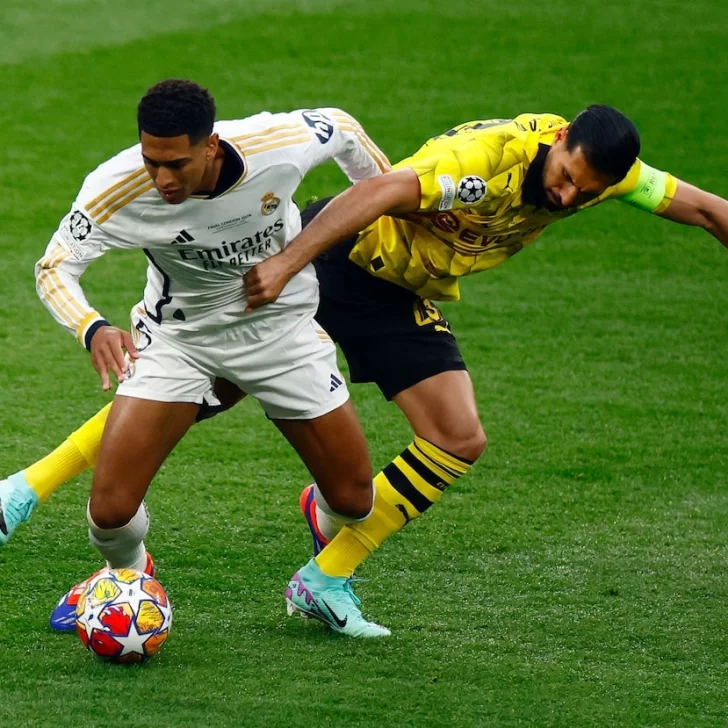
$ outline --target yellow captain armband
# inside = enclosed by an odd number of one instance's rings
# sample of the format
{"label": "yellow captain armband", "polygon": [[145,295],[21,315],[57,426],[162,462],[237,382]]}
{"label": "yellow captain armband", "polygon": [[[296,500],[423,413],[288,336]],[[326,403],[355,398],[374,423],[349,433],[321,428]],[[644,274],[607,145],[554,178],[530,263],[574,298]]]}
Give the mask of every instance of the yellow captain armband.
{"label": "yellow captain armband", "polygon": [[664,210],[674,194],[676,185],[674,178],[666,172],[655,169],[640,161],[639,177],[635,186],[631,191],[617,198],[643,211],[654,212]]}

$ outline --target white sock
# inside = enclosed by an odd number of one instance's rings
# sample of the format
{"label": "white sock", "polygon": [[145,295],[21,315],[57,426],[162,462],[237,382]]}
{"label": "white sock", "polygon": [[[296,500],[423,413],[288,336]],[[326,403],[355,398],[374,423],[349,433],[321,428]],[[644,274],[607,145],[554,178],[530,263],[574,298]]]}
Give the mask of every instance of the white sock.
{"label": "white sock", "polygon": [[361,519],[348,518],[339,514],[332,510],[321,493],[317,484],[314,484],[314,499],[316,507],[316,516],[319,529],[322,534],[327,541],[331,541],[340,531],[346,524],[360,522],[368,518],[371,512]]}
{"label": "white sock", "polygon": [[149,518],[145,504],[143,502],[136,513],[126,525],[115,529],[102,529],[95,524],[87,507],[87,518],[89,526],[89,540],[98,550],[110,568],[129,568],[144,571],[147,562],[145,546],[143,540],[149,529]]}

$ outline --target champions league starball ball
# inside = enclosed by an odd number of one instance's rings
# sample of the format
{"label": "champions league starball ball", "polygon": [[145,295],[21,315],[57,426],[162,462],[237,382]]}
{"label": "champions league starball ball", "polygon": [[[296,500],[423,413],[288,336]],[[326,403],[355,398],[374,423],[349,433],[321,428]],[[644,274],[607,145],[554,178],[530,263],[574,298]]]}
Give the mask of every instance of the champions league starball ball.
{"label": "champions league starball ball", "polygon": [[76,610],[76,627],[78,635],[86,648],[101,660],[117,664],[146,662],[159,651],[169,636],[172,619],[172,609],[164,588],[153,578],[139,571],[128,569],[107,570],[93,577],[81,595]]}

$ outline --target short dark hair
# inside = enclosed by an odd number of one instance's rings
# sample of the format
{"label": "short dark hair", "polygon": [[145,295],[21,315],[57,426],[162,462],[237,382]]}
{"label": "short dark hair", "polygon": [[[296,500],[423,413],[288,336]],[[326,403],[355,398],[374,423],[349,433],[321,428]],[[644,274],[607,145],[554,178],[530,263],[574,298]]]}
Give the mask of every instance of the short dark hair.
{"label": "short dark hair", "polygon": [[162,137],[189,136],[191,144],[195,144],[212,133],[216,113],[215,102],[209,91],[191,80],[169,79],[160,82],[148,89],[139,103],[137,110],[137,118],[139,135],[143,131],[153,136]]}
{"label": "short dark hair", "polygon": [[598,173],[611,177],[617,182],[624,178],[640,153],[640,140],[638,131],[631,120],[613,107],[605,105],[592,105],[579,113],[569,126],[566,141],[567,150],[571,151],[577,147],[581,147],[587,162]]}

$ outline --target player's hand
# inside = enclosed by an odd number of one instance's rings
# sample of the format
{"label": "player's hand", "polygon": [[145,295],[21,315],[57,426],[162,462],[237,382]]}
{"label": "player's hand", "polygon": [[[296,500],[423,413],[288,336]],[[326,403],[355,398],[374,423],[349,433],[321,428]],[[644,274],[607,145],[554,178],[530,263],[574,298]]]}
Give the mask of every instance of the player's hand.
{"label": "player's hand", "polygon": [[273,302],[277,299],[281,292],[292,276],[292,272],[289,268],[285,259],[281,254],[276,254],[256,265],[245,274],[243,279],[247,300],[246,312],[250,312],[264,304]]}
{"label": "player's hand", "polygon": [[124,381],[128,371],[128,365],[125,355],[126,351],[131,359],[139,359],[139,354],[133,342],[131,334],[118,328],[110,326],[103,326],[96,331],[91,340],[90,349],[92,364],[101,378],[103,391],[108,391],[111,387],[109,371],[113,372],[118,382]]}

